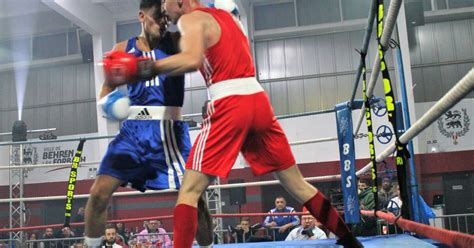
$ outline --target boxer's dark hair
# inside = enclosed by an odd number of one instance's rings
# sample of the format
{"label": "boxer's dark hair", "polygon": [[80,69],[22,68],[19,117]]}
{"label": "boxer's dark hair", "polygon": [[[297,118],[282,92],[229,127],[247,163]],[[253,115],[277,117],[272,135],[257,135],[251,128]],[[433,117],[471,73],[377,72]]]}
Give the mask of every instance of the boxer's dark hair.
{"label": "boxer's dark hair", "polygon": [[161,9],[161,0],[140,0],[140,7],[139,5],[140,10],[147,10],[152,8],[156,6],[159,9]]}

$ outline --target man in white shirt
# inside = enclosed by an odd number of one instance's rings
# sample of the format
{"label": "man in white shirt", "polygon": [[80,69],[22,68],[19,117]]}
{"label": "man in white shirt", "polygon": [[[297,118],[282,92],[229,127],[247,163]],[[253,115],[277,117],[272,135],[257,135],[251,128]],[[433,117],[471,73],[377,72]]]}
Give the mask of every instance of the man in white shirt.
{"label": "man in white shirt", "polygon": [[[326,233],[322,230],[316,226],[317,221],[316,220],[312,215],[304,215],[301,219],[301,225],[291,231],[285,240],[285,241],[294,240],[310,240],[323,239],[327,239]],[[304,207],[303,212],[307,212],[306,207],[305,209]]]}

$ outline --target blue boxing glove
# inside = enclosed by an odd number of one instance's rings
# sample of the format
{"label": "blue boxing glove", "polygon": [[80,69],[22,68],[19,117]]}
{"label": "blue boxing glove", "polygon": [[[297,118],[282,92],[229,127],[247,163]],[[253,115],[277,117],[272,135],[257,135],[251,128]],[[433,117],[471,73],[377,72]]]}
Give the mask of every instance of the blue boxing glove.
{"label": "blue boxing glove", "polygon": [[117,89],[105,96],[99,100],[98,104],[104,112],[106,118],[117,121],[123,120],[128,118],[130,109],[130,99],[123,93]]}

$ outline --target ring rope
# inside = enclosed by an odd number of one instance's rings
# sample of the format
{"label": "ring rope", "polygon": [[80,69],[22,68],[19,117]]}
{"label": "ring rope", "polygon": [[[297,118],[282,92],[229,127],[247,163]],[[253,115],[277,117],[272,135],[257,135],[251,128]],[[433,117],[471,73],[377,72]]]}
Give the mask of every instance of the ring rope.
{"label": "ring rope", "polygon": [[363,98],[365,110],[365,114],[367,126],[368,139],[369,143],[369,150],[371,169],[371,178],[374,183],[372,187],[372,192],[374,196],[375,209],[376,211],[379,205],[378,201],[377,172],[377,168],[375,146],[372,123],[371,108],[369,98],[367,95],[366,67],[366,54],[361,51],[360,53],[361,57],[362,67],[362,80]]}
{"label": "ring rope", "polygon": [[[401,142],[406,143],[424,130],[458,102],[471,92],[474,88],[474,69],[471,69],[463,78],[436,103],[421,117],[399,138]],[[210,189],[219,188],[234,188],[246,186],[258,186],[279,184],[279,180],[272,180],[274,181],[268,181],[234,184],[218,185],[209,186]],[[52,200],[60,200],[65,199],[65,196],[51,196],[49,197],[37,197],[10,199],[0,199],[0,203],[5,203],[27,201]],[[120,192],[114,193],[114,196],[125,196],[162,193],[176,192],[176,190],[165,190],[161,191],[148,191],[144,193],[132,191],[126,192]],[[393,143],[379,154],[376,159],[377,163],[383,161],[391,155],[395,150],[395,144]],[[342,175],[331,175],[305,178],[309,182],[315,182],[335,180],[339,180]],[[371,162],[356,172],[357,177],[365,174],[370,170]],[[82,195],[77,195],[76,198],[88,198],[89,194],[84,194]]]}
{"label": "ring rope", "polygon": [[[378,210],[376,216],[385,220],[392,224],[395,224],[402,229],[406,231],[413,232],[419,235],[435,240],[452,247],[474,247],[474,235],[471,235],[463,233],[448,230],[434,227],[427,225],[404,219],[403,217],[397,217],[391,213],[386,213]],[[367,210],[361,210],[361,214],[368,216],[375,216],[374,212]]]}
{"label": "ring rope", "polygon": [[[226,184],[216,185],[210,185],[207,189],[225,189],[247,187],[258,186],[277,185],[281,184],[279,180],[269,180],[267,181],[252,182],[242,183]],[[22,198],[4,199],[0,199],[0,203],[21,202],[45,201],[52,200],[62,200],[66,198],[63,194],[59,196],[53,196],[31,197]],[[112,195],[115,197],[128,196],[138,196],[155,194],[172,193],[178,191],[174,189],[164,189],[166,190],[151,191],[141,192],[133,190],[130,191],[116,192]],[[340,180],[341,175],[328,175],[326,176],[308,177],[304,179],[309,182],[316,182],[327,181]],[[89,198],[90,194],[81,194],[74,197],[76,199],[82,199]]]}
{"label": "ring rope", "polygon": [[[82,139],[90,140],[105,139],[112,139],[116,137],[116,135],[94,135],[92,136],[86,136],[78,138],[53,139],[49,140],[36,140],[16,142],[0,142],[0,147],[3,146],[17,145],[26,144],[38,144],[49,143],[68,142],[72,142],[79,141]],[[291,114],[283,115],[279,115],[275,117],[279,120],[283,119],[308,116],[321,114],[330,113],[334,112],[334,109],[327,109],[323,110],[313,111],[308,112]],[[183,118],[198,116],[202,116],[202,113],[196,113],[192,114],[183,114]],[[190,128],[190,130],[198,130],[201,128],[197,127],[195,128]]]}
{"label": "ring rope", "polygon": [[[471,69],[468,73],[437,102],[418,119],[399,139],[401,143],[407,143],[429,126],[472,91],[474,90],[474,69]],[[395,143],[393,143],[379,154],[376,159],[376,162],[382,162],[392,154],[395,150]],[[370,169],[371,163],[369,163],[361,169],[355,174],[359,176],[367,173]]]}
{"label": "ring rope", "polygon": [[[368,210],[361,210],[361,214],[368,216],[375,216],[385,220],[392,224],[394,224],[406,231],[413,232],[419,235],[435,240],[453,247],[474,247],[474,236],[454,231],[446,230],[407,220],[400,216],[397,217],[391,213],[387,213],[380,211],[375,212]],[[224,214],[213,214],[212,217],[253,217],[276,216],[301,215],[307,215],[311,213],[307,212],[295,212],[293,213],[246,213]],[[8,228],[0,229],[0,232],[31,231],[30,230],[44,229],[49,227],[54,228],[62,227],[62,224],[53,224],[51,225],[43,225],[15,228]],[[174,215],[166,215],[162,216],[157,216],[133,218],[118,220],[111,220],[107,223],[116,223],[120,222],[124,223],[135,222],[139,222],[151,219],[172,219]],[[71,226],[81,226],[85,224],[82,222],[80,223],[71,223]]]}
{"label": "ring rope", "polygon": [[[366,26],[364,36],[362,48],[358,53],[366,55],[367,53],[374,24],[377,8],[377,0],[372,0],[370,6],[369,15]],[[358,68],[351,97],[350,102],[350,106],[354,102],[357,91],[359,80],[362,74],[365,67],[365,56],[363,60],[362,61],[362,57],[361,57]]]}
{"label": "ring rope", "polygon": [[[402,143],[406,143],[415,137],[435,121],[458,102],[471,92],[474,90],[474,67],[452,88],[422,116],[399,138]],[[208,188],[210,189],[223,189],[254,186],[275,185],[279,184],[279,180],[271,180],[269,181],[254,182],[219,185],[213,185]],[[65,199],[65,196],[50,196],[48,197],[36,197],[9,199],[0,199],[0,203],[5,203],[27,201],[52,200],[60,200]],[[177,192],[175,190],[164,190],[160,191],[148,191],[144,193],[134,191],[122,192],[113,193],[114,196],[129,196],[138,195]],[[307,182],[316,182],[336,180],[340,180],[341,176],[340,174],[336,175],[330,175],[304,178]],[[395,150],[395,143],[393,143],[389,146],[376,157],[376,162],[382,162],[392,154]],[[368,164],[356,172],[357,177],[363,175],[370,171],[371,163]],[[75,196],[77,198],[89,198],[89,193]]]}
{"label": "ring rope", "polygon": [[[0,166],[0,170],[21,169],[27,169],[44,168],[57,167],[68,166],[71,164],[69,163],[55,163],[51,164],[38,164],[18,165],[12,166],[8,165]],[[339,140],[336,138],[338,137],[324,137],[326,138],[310,139],[297,141],[289,142],[290,145],[300,145],[307,144],[320,143]],[[100,164],[101,161],[94,161],[90,162],[81,162],[82,165],[93,165]]]}
{"label": "ring rope", "polygon": [[[291,216],[308,215],[312,214],[309,212],[294,212],[290,213],[231,213],[211,214],[211,216],[216,218],[223,217],[253,217],[276,216]],[[9,228],[0,228],[0,233],[3,232],[30,231],[28,230],[44,229],[49,227],[53,228],[62,227],[64,226],[61,224],[51,224],[47,225],[43,225],[23,227]],[[107,223],[116,223],[123,222],[121,223],[137,222],[144,221],[152,219],[173,219],[173,215],[164,215],[162,216],[150,216],[146,217],[130,218],[118,220],[108,220]],[[73,223],[70,223],[70,226],[81,226],[85,224],[84,222],[77,222]]]}
{"label": "ring rope", "polygon": [[[410,203],[407,191],[406,161],[411,157],[406,146],[407,143],[400,142],[398,129],[400,130],[397,124],[397,115],[395,98],[391,81],[385,58],[385,53],[386,49],[382,43],[382,36],[384,29],[383,23],[384,21],[384,0],[378,0],[377,25],[378,52],[381,65],[381,69],[385,94],[386,104],[388,119],[392,126],[394,131],[396,151],[397,178],[399,183],[401,200],[406,203],[402,207],[402,214],[404,217],[409,219],[409,209]],[[375,151],[372,142],[371,146],[372,178],[374,186],[372,187],[376,206],[376,210],[378,206],[377,183],[377,175],[376,170],[375,155],[372,158],[372,151],[374,155]],[[367,100],[367,96],[363,96],[366,101],[366,116],[370,116],[370,106]],[[367,117],[367,124],[370,129],[369,134],[372,134],[371,119]]]}
{"label": "ring rope", "polygon": [[[383,27],[383,30],[380,41],[382,48],[386,49],[389,45],[390,38],[393,32],[396,21],[401,6],[402,0],[391,0],[390,4],[388,9],[386,21]],[[367,95],[370,99],[373,95],[375,85],[381,69],[381,62],[377,53],[374,59],[372,71],[370,79],[367,88]],[[354,129],[354,134],[358,133],[364,118],[364,106],[362,106],[361,112],[358,118],[356,126]]]}

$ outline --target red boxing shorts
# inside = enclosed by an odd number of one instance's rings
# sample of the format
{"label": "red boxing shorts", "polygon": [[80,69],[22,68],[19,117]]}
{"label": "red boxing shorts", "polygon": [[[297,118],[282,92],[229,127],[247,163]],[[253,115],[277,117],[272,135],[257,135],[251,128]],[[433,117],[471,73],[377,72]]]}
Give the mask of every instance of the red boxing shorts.
{"label": "red boxing shorts", "polygon": [[209,91],[211,99],[207,106],[207,116],[203,122],[201,131],[194,144],[185,168],[205,173],[210,175],[224,177],[228,176],[238,156],[240,150],[256,176],[275,171],[284,170],[295,164],[295,160],[286,137],[274,114],[268,97],[255,78],[244,78],[223,81],[210,86]]}

